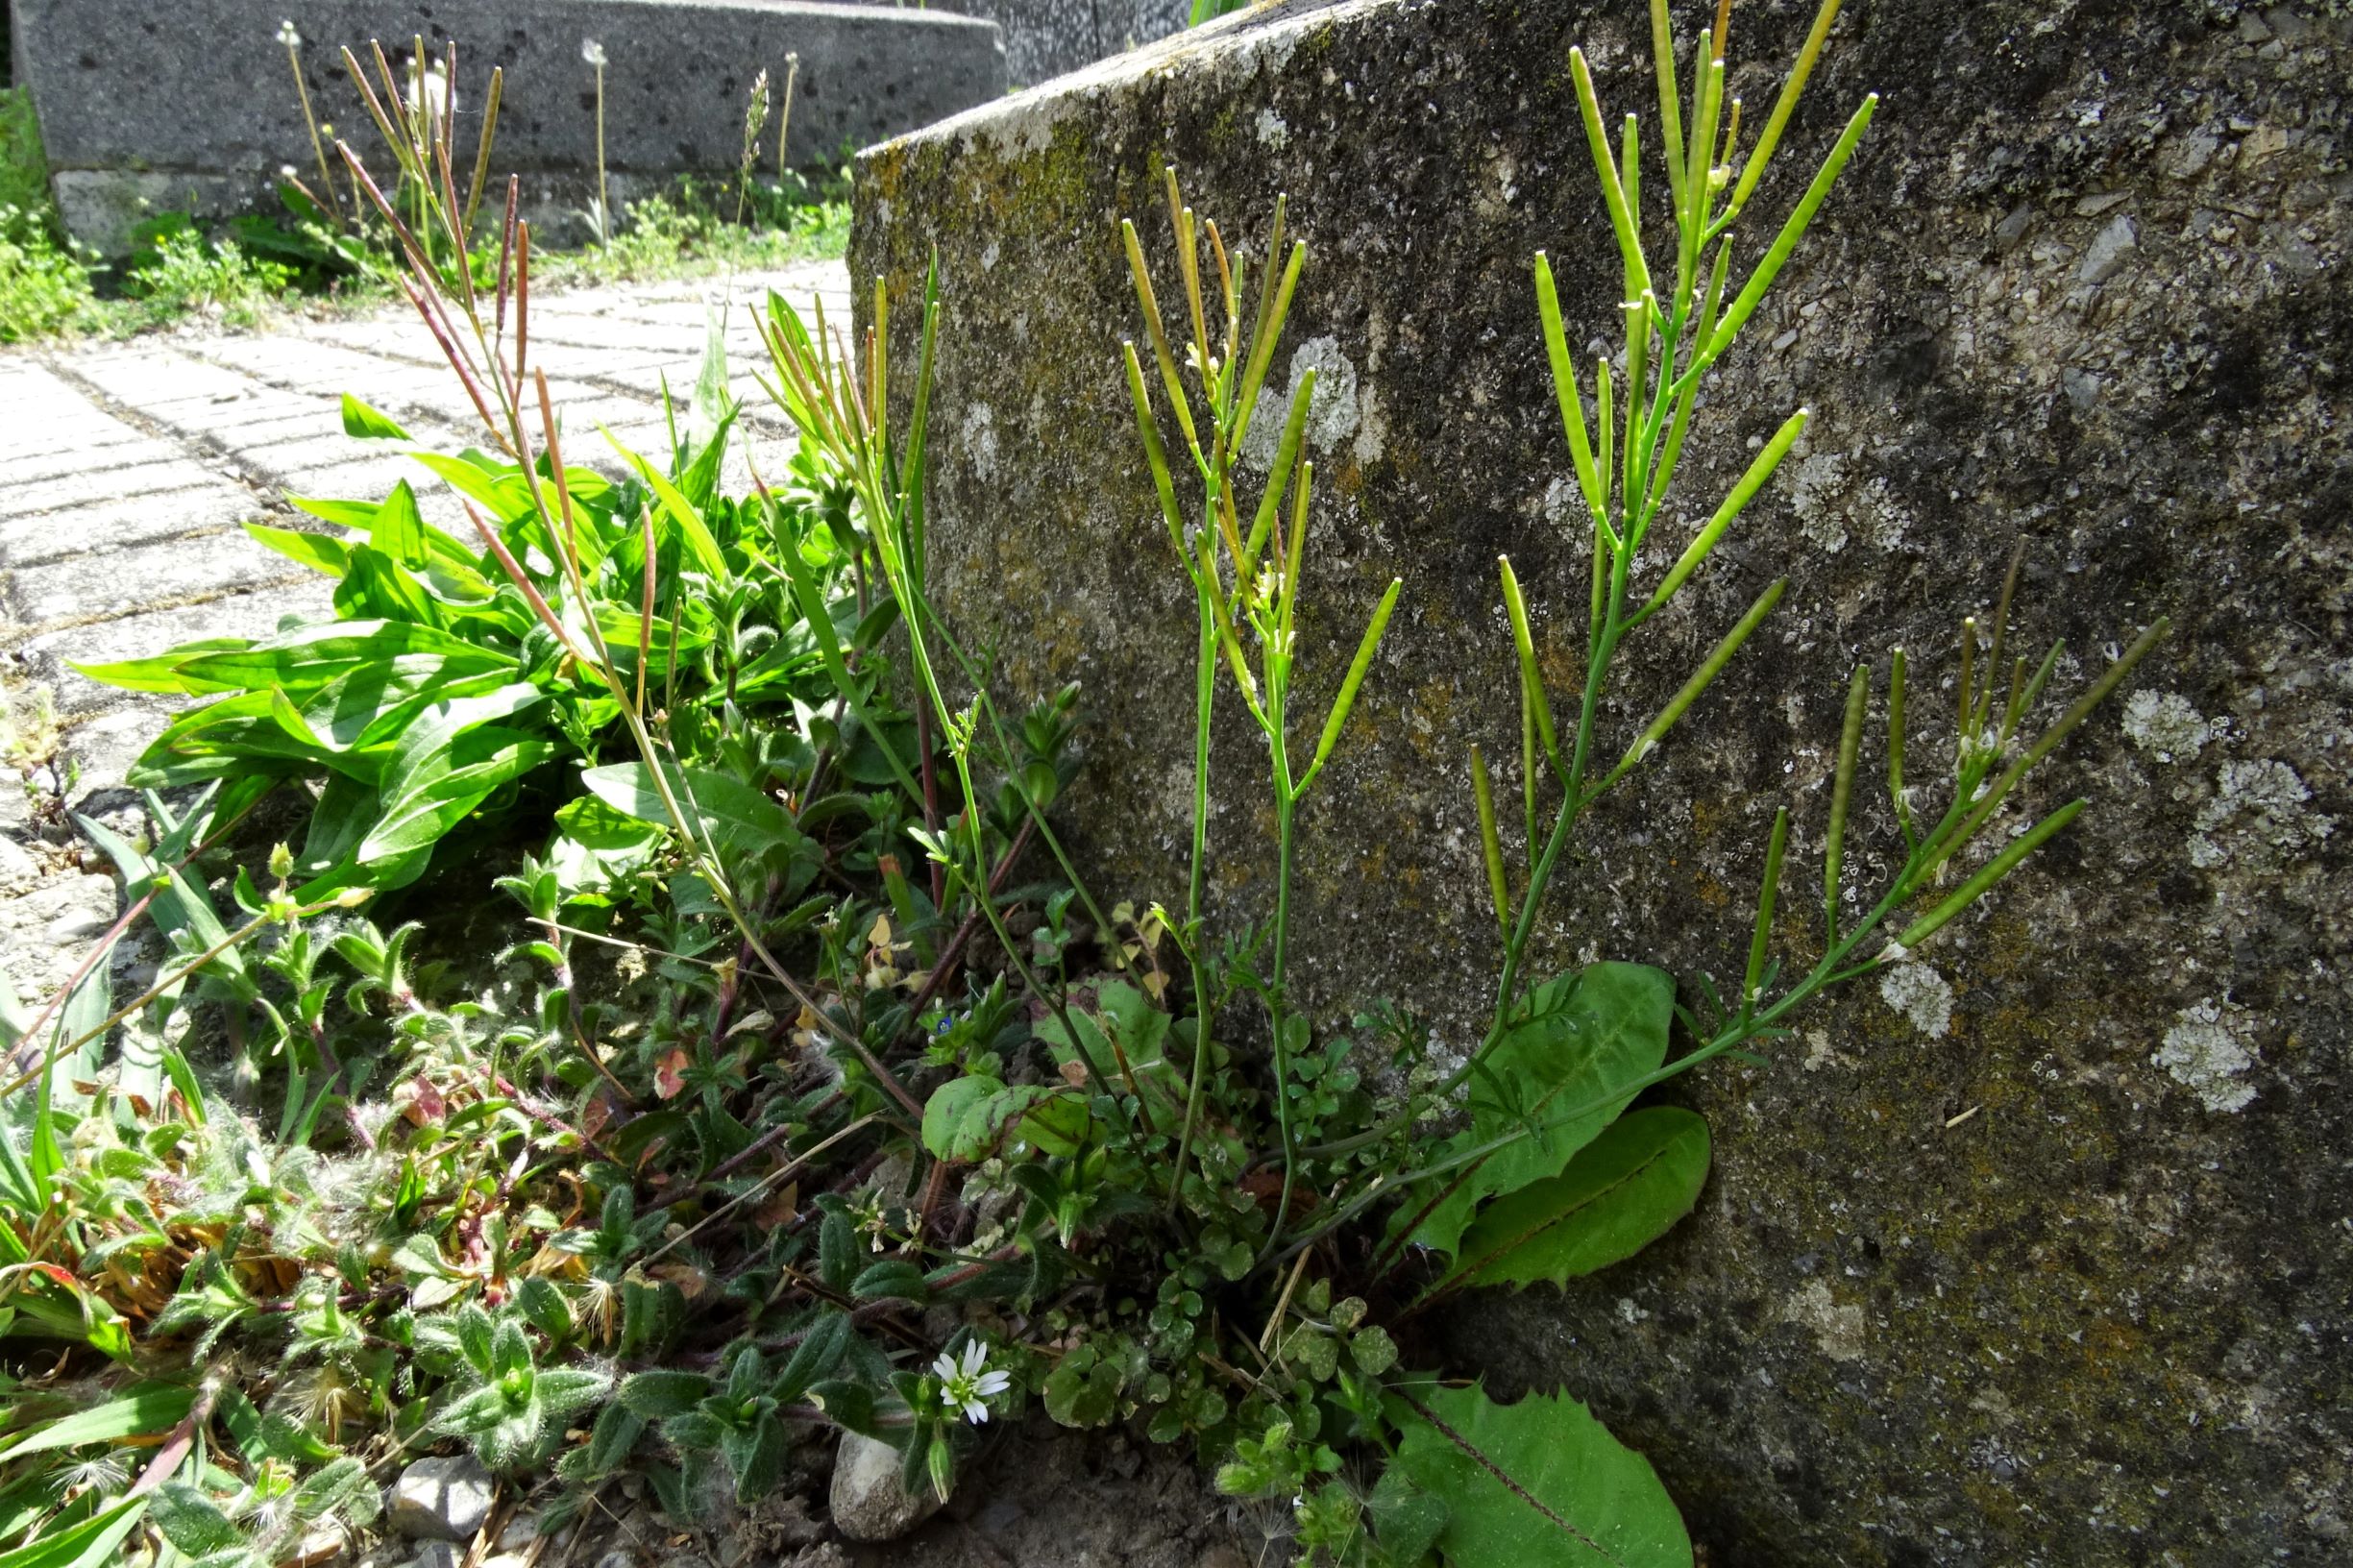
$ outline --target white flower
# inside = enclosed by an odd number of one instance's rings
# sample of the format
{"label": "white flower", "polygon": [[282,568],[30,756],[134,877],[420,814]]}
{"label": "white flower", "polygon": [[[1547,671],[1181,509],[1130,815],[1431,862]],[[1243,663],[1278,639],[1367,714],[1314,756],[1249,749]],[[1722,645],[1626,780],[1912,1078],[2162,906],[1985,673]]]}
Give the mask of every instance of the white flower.
{"label": "white flower", "polygon": [[429,64],[421,81],[411,75],[408,94],[412,112],[424,114],[429,107],[435,117],[444,120],[453,118],[455,110],[454,93],[444,65],[436,61]]}
{"label": "white flower", "polygon": [[581,47],[581,57],[585,62],[596,68],[602,69],[607,63],[607,58],[603,48],[600,41],[591,38],[583,40]]}
{"label": "white flower", "polygon": [[989,1420],[988,1400],[1003,1393],[1012,1385],[1009,1374],[1000,1370],[985,1370],[988,1352],[981,1340],[968,1340],[963,1352],[961,1363],[944,1352],[936,1359],[932,1370],[942,1383],[941,1399],[949,1411],[961,1411],[971,1425]]}
{"label": "white flower", "polygon": [[277,35],[277,40],[284,47],[290,49],[299,49],[303,41],[291,18],[282,21]]}

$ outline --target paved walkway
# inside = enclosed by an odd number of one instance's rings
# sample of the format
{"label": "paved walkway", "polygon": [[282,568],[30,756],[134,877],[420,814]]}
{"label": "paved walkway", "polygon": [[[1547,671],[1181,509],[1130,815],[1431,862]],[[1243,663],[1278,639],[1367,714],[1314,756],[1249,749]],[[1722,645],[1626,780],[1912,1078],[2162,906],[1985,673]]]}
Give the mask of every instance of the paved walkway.
{"label": "paved walkway", "polygon": [[[197,637],[267,634],[285,616],[326,614],[331,583],[251,540],[245,521],[321,527],[287,505],[288,496],[378,499],[409,478],[429,519],[464,527],[444,488],[393,443],[353,441],[341,432],[339,396],[348,390],[400,422],[424,449],[453,453],[482,440],[473,406],[419,321],[404,309],[349,321],[306,323],[263,335],[184,335],[0,356],[0,971],[29,1001],[61,983],[80,946],[103,931],[116,909],[111,879],[74,842],[60,809],[119,809],[124,771],[165,723],[167,703],[89,682],[66,665],[135,657]],[[821,296],[829,319],[848,319],[847,275],[838,263],[813,263],[779,273],[576,291],[533,300],[532,362],[546,370],[566,429],[568,461],[614,467],[598,425],[650,457],[666,451],[661,387],[690,398],[707,333],[708,300],[725,296],[729,365],[745,408],[734,464],[742,484],[745,441],[773,472],[790,438],[750,373],[766,365],[748,311],[775,288],[802,306]]]}

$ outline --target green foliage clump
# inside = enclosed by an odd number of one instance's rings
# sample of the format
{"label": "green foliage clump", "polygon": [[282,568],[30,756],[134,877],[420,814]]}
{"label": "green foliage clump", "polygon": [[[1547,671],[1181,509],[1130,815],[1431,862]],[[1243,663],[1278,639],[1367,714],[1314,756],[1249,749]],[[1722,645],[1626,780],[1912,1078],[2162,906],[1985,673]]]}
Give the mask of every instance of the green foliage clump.
{"label": "green foliage clump", "polygon": [[[1745,162],[1721,113],[1724,62],[1701,35],[1686,150],[1664,4],[1655,11],[1677,262],[1649,270],[1631,121],[1613,159],[1581,56],[1572,55],[1587,135],[1624,263],[1628,351],[1583,396],[1543,257],[1533,282],[1593,555],[1588,658],[1572,723],[1556,724],[1509,562],[1499,573],[1521,686],[1529,864],[1507,865],[1483,758],[1469,771],[1503,952],[1490,1022],[1465,1057],[1441,1057],[1422,1023],[1368,996],[1342,1028],[1319,1027],[1288,992],[1295,812],[1337,749],[1404,584],[1387,586],[1346,666],[1326,670],[1295,637],[1313,499],[1304,376],[1262,490],[1245,499],[1236,460],[1308,259],[1276,210],[1262,255],[1243,257],[1165,181],[1174,278],[1123,228],[1144,339],[1122,356],[1140,446],[1197,613],[1191,872],[1182,908],[1100,904],[1074,871],[1050,815],[1080,776],[1078,689],[1010,698],[928,597],[926,460],[941,301],[926,285],[908,402],[890,392],[891,300],[878,283],[859,354],[772,299],[764,383],[799,435],[789,471],[725,495],[726,373],[714,354],[663,465],[621,450],[622,482],[569,464],[548,384],[527,366],[527,233],[509,216],[487,282],[477,281],[453,187],[421,188],[401,259],[482,421],[482,449],[417,458],[462,501],[473,539],[429,527],[406,484],[380,502],[307,502],[343,535],[264,529],[264,542],[336,577],[334,619],[93,670],[104,679],[199,698],[140,763],[140,781],[194,788],[192,806],[150,796],[150,841],[85,823],[173,955],[137,996],[114,1006],[104,947],[45,1014],[0,1006],[0,1337],[45,1340],[0,1416],[0,1534],[51,1564],[98,1560],[132,1540],[207,1561],[270,1561],[312,1519],[365,1525],[369,1477],[426,1446],[469,1447],[562,1527],[627,1471],[682,1525],[783,1485],[802,1446],[846,1431],[891,1445],[908,1491],[951,1492],[987,1421],[1022,1413],[1188,1446],[1225,1491],[1286,1510],[1296,1561],[1328,1565],[1692,1563],[1681,1517],[1653,1469],[1565,1394],[1502,1404],[1436,1363],[1422,1316],[1462,1290],[1558,1283],[1625,1262],[1693,1211],[1711,1159],[1704,1119],[1638,1096],[1717,1056],[1770,1047],[1813,997],[1896,963],[1981,898],[2083,807],[2002,836],[1994,816],[2164,631],[2154,625],[2053,720],[2039,717],[2053,669],[2007,654],[2014,567],[1985,647],[1964,622],[1947,788],[1923,789],[1900,654],[1891,659],[1886,812],[1906,854],[1877,893],[1850,900],[1844,873],[1871,673],[1855,672],[1828,811],[1821,959],[1792,979],[1775,962],[1786,812],[1776,823],[1737,990],[1624,960],[1530,974],[1529,940],[1574,828],[1688,717],[1781,595],[1773,584],[1638,730],[1605,736],[1609,674],[1628,639],[1699,574],[1789,448],[1797,415],[1668,568],[1636,582],[1708,369],[1754,310],[1871,117],[1866,102],[1794,214],[1728,296],[1734,226],[1818,50],[1834,0]],[[1276,895],[1268,919],[1242,921],[1211,900],[1211,710],[1223,686],[1265,739]],[[450,887],[492,856],[524,939],[464,975],[420,956],[435,929],[378,923],[435,859]],[[239,859],[235,826],[277,790],[309,806],[308,838]],[[450,167],[445,125],[394,100],[383,120],[405,166]],[[404,441],[389,419],[351,400],[354,436]]]}
{"label": "green foliage clump", "polygon": [[44,156],[29,91],[0,88],[0,343],[22,342],[78,327],[95,313],[88,263],[77,257],[60,234],[53,219]]}

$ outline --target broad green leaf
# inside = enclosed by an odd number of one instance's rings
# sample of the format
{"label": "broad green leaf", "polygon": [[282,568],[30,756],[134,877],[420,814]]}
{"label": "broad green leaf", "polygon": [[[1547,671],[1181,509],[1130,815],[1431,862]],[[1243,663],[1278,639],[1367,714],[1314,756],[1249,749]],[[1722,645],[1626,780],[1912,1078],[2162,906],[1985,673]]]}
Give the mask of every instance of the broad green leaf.
{"label": "broad green leaf", "polygon": [[[1524,1136],[1476,1164],[1415,1229],[1412,1240],[1452,1258],[1476,1210],[1485,1198],[1560,1174],[1573,1156],[1617,1117],[1635,1090],[1630,1088],[1663,1063],[1673,1019],[1674,979],[1661,969],[1635,964],[1601,963],[1534,987],[1523,1007],[1523,1020],[1490,1052],[1484,1064],[1491,1076],[1472,1079],[1471,1124],[1434,1151],[1439,1158],[1469,1151],[1533,1125],[1539,1136]],[[1403,1204],[1399,1221],[1409,1219],[1426,1198]]]}
{"label": "broad green leaf", "polygon": [[384,800],[382,814],[359,847],[357,857],[362,865],[413,851],[434,843],[495,789],[532,771],[557,754],[556,745],[545,737],[492,722],[528,710],[545,700],[545,694],[527,684],[513,684],[483,694],[436,703],[408,727],[384,768],[380,787]]}
{"label": "broad green leaf", "polygon": [[497,725],[486,725],[460,735],[447,749],[437,750],[386,803],[383,817],[370,831],[355,855],[362,867],[404,856],[436,843],[499,788],[556,759],[560,748],[549,738]]}
{"label": "broad green leaf", "polygon": [[1417,1564],[1434,1547],[1450,1512],[1444,1500],[1417,1485],[1401,1465],[1392,1464],[1385,1467],[1367,1502],[1376,1540],[1389,1562]]}
{"label": "broad green leaf", "polygon": [[372,528],[379,502],[347,499],[288,497],[287,502],[299,510],[331,524],[364,533]]}
{"label": "broad green leaf", "polygon": [[386,439],[404,441],[410,439],[406,431],[387,417],[349,393],[344,393],[341,400],[342,424],[346,435],[357,439]]}
{"label": "broad green leaf", "polygon": [[[804,839],[785,808],[762,792],[724,773],[665,762],[663,771],[677,804],[699,834],[762,850],[773,845],[798,845]],[[667,829],[674,825],[650,768],[641,762],[609,765],[582,771],[582,782],[595,796],[625,815]]]}
{"label": "broad green leaf", "polygon": [[192,1386],[152,1382],[138,1385],[123,1396],[48,1424],[15,1444],[0,1450],[0,1455],[13,1460],[35,1453],[164,1433],[179,1424],[193,1407],[196,1391]]}
{"label": "broad green leaf", "polygon": [[339,616],[351,619],[375,618],[438,627],[444,619],[440,604],[394,555],[372,545],[354,545],[345,576],[333,591],[332,601]]}
{"label": "broad green leaf", "polygon": [[607,440],[656,495],[663,511],[677,527],[698,566],[716,582],[725,582],[732,577],[724,556],[699,512],[680,490],[643,458],[628,449],[607,430],[601,430]]}
{"label": "broad green leaf", "polygon": [[370,536],[370,544],[407,570],[414,571],[424,568],[429,553],[424,532],[424,526],[413,489],[404,478],[397,482],[389,496],[380,506]]}
{"label": "broad green leaf", "polygon": [[1171,1020],[1134,987],[1115,981],[1099,987],[1095,1014],[1074,1009],[1067,1015],[1082,1038],[1075,1042],[1067,1039],[1058,1018],[1041,1019],[1034,1032],[1052,1048],[1058,1065],[1094,1065],[1120,1090],[1132,1089],[1145,1103],[1146,1116],[1156,1125],[1172,1128],[1181,1122],[1187,1100],[1188,1075],[1165,1059]]}
{"label": "broad green leaf", "polygon": [[1678,1107],[1653,1107],[1624,1115],[1577,1153],[1563,1173],[1495,1198],[1464,1234],[1455,1278],[1475,1286],[1524,1286],[1541,1281],[1558,1284],[1632,1256],[1692,1211],[1706,1176],[1710,1154],[1708,1127],[1702,1116]]}
{"label": "broad green leaf", "polygon": [[149,1507],[152,1520],[172,1547],[191,1557],[202,1557],[238,1546],[242,1538],[237,1527],[198,1488],[184,1482],[175,1482],[159,1488]]}
{"label": "broad green leaf", "polygon": [[222,698],[177,717],[129,770],[126,781],[135,788],[161,788],[233,774],[246,774],[273,769],[281,772],[301,772],[326,762],[324,755],[289,738],[272,712],[271,693],[267,689]]}
{"label": "broad green leaf", "polygon": [[587,848],[600,851],[633,850],[656,842],[659,833],[654,824],[618,809],[592,796],[576,798],[557,810],[554,817],[565,837]]}
{"label": "broad green leaf", "polygon": [[1123,1381],[1116,1362],[1100,1359],[1091,1347],[1082,1346],[1066,1354],[1053,1372],[1047,1376],[1042,1391],[1048,1413],[1060,1425],[1077,1428],[1098,1426],[1113,1418]]}
{"label": "broad green leaf", "polygon": [[465,457],[417,451],[408,454],[467,498],[480,504],[501,527],[536,516],[536,505],[521,472],[510,467],[496,473]]}
{"label": "broad green leaf", "polygon": [[1693,1548],[1676,1507],[1646,1458],[1618,1442],[1583,1406],[1565,1395],[1532,1395],[1511,1406],[1495,1404],[1479,1388],[1430,1388],[1417,1404],[1393,1396],[1388,1409],[1402,1435],[1395,1462],[1421,1490],[1444,1500],[1450,1509],[1435,1543],[1447,1562],[1464,1568],[1691,1568]]}
{"label": "broad green leaf", "polygon": [[922,1130],[924,1146],[937,1157],[971,1164],[1002,1152],[1017,1137],[1024,1148],[1050,1157],[1067,1156],[1082,1146],[1091,1115],[1084,1097],[1072,1089],[1051,1085],[1008,1086],[992,1076],[973,1074],[940,1086],[926,1103]]}
{"label": "broad green leaf", "polygon": [[236,689],[236,685],[186,674],[183,667],[201,654],[240,651],[253,646],[251,640],[240,638],[213,638],[188,643],[155,655],[133,660],[87,665],[68,661],[69,667],[92,679],[126,690],[198,695]]}
{"label": "broad green leaf", "polygon": [[246,523],[245,527],[249,535],[267,548],[298,563],[328,575],[339,576],[348,569],[351,546],[346,541],[312,531],[273,527],[257,523]]}
{"label": "broad green leaf", "polygon": [[204,683],[184,689],[257,691],[278,684],[294,696],[312,691],[357,668],[409,655],[437,655],[447,661],[444,668],[452,675],[517,667],[513,657],[432,626],[401,621],[364,619],[312,625],[235,649],[191,652],[179,667],[183,679]]}
{"label": "broad green leaf", "polygon": [[439,655],[404,655],[354,670],[313,692],[300,704],[300,718],[323,752],[349,754],[336,766],[367,781],[375,780],[401,736],[429,708],[441,702],[486,694],[511,682],[517,672],[513,663],[485,670],[466,668],[453,672],[450,661]]}
{"label": "broad green leaf", "polygon": [[[373,536],[382,513],[382,502],[350,500],[332,500],[310,498],[287,498],[296,508],[331,524],[363,535]],[[470,549],[448,533],[429,524],[420,524],[419,531],[438,562],[478,573],[481,551]]]}

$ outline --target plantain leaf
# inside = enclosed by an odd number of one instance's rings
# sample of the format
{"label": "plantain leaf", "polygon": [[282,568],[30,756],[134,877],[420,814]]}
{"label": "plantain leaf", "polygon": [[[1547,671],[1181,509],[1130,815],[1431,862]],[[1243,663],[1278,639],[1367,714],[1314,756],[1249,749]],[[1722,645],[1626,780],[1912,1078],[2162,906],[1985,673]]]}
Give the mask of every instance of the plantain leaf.
{"label": "plantain leaf", "polygon": [[403,655],[440,655],[445,673],[453,676],[517,667],[515,658],[431,626],[402,621],[350,620],[305,627],[234,649],[192,647],[177,668],[184,691],[257,691],[276,685],[298,697],[363,666],[381,665]]}
{"label": "plantain leaf", "polygon": [[[1473,1082],[1470,1125],[1440,1145],[1439,1158],[1465,1153],[1532,1126],[1537,1130],[1468,1167],[1469,1171],[1416,1226],[1411,1239],[1452,1259],[1458,1252],[1463,1232],[1483,1200],[1561,1174],[1574,1155],[1617,1117],[1648,1073],[1663,1063],[1674,1016],[1674,980],[1665,971],[1641,964],[1601,963],[1534,987],[1522,1008],[1522,1019],[1486,1057],[1487,1075]],[[1402,1205],[1399,1223],[1410,1222],[1418,1205]]]}
{"label": "plantain leaf", "polygon": [[1484,1210],[1464,1234],[1454,1280],[1476,1286],[1525,1286],[1542,1281],[1559,1284],[1632,1256],[1692,1211],[1707,1174],[1711,1150],[1706,1120],[1690,1111],[1654,1106],[1623,1116],[1578,1152],[1562,1174],[1500,1196]]}
{"label": "plantain leaf", "polygon": [[659,501],[661,510],[677,528],[698,567],[709,576],[715,583],[727,583],[732,577],[723,551],[695,505],[682,491],[644,459],[605,430],[605,437],[622,458],[631,466]]}
{"label": "plantain leaf", "polygon": [[346,435],[355,439],[386,439],[404,441],[410,439],[406,431],[386,416],[349,393],[344,393],[341,402],[342,424]]}
{"label": "plantain leaf", "polygon": [[[761,791],[724,773],[665,762],[663,771],[673,796],[691,825],[709,836],[739,843],[757,851],[778,844],[797,845],[804,838],[784,807]],[[674,823],[650,770],[642,762],[607,765],[583,771],[582,781],[594,796],[624,815],[669,829]]]}
{"label": "plantain leaf", "polygon": [[1565,1395],[1532,1395],[1512,1406],[1498,1405],[1475,1387],[1433,1390],[1418,1402],[1393,1396],[1388,1409],[1402,1435],[1395,1463],[1423,1492],[1444,1500],[1449,1511],[1435,1542],[1446,1562],[1464,1568],[1507,1564],[1523,1568],[1691,1568],[1693,1552],[1679,1514],[1647,1459],[1617,1441],[1585,1407]]}
{"label": "plantain leaf", "polygon": [[329,575],[339,576],[348,569],[351,550],[349,542],[313,531],[274,527],[249,522],[245,527],[249,535],[263,546],[301,564]]}
{"label": "plantain leaf", "polygon": [[538,706],[546,695],[527,683],[513,683],[484,694],[438,701],[407,727],[382,770],[382,812],[356,851],[361,864],[394,857],[433,844],[496,788],[527,772],[555,755],[555,746],[545,738],[496,722]]}

